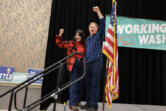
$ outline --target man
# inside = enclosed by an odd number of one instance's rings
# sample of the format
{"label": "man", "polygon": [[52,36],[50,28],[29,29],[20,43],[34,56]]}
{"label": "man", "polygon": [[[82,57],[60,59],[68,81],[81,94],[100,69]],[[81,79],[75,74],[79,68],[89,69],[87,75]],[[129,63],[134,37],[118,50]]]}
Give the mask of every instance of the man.
{"label": "man", "polygon": [[86,80],[85,78],[86,86],[86,104],[80,108],[85,109],[87,110],[85,111],[96,111],[98,108],[98,104],[97,104],[99,99],[100,83],[101,76],[103,65],[102,49],[102,45],[104,38],[105,25],[105,21],[103,16],[98,6],[93,7],[93,9],[94,13],[97,13],[100,23],[100,28],[97,23],[93,22],[92,21],[89,25],[89,31],[90,35],[86,38],[86,74]]}

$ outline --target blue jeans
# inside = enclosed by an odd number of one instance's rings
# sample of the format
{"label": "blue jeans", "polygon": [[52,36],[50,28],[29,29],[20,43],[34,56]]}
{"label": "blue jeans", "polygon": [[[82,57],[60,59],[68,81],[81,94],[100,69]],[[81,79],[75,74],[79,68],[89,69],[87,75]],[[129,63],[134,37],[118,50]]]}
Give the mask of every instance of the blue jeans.
{"label": "blue jeans", "polygon": [[98,104],[97,104],[99,100],[100,88],[100,84],[101,76],[103,65],[103,57],[100,58],[92,62],[86,64],[86,102],[88,106],[93,107],[97,109],[98,108]]}
{"label": "blue jeans", "polygon": [[[81,92],[82,86],[82,80],[78,82],[77,82],[71,86],[70,85],[69,92],[69,105],[71,106],[75,105],[81,101],[81,96],[82,90]],[[70,72],[70,80],[71,82],[77,79],[81,76],[82,76],[83,72],[83,65],[81,60],[76,60],[74,66],[72,70],[72,72]]]}

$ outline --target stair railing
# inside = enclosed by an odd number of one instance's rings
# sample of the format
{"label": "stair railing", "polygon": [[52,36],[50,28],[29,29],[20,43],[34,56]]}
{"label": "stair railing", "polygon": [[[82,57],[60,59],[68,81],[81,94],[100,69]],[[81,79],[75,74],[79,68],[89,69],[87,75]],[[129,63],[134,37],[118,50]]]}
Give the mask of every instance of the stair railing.
{"label": "stair railing", "polygon": [[[31,110],[43,102],[56,95],[61,92],[75,83],[79,81],[85,77],[86,71],[85,58],[84,54],[83,54],[79,52],[74,52],[76,53],[73,53],[64,58],[50,66],[46,68],[41,72],[28,79],[14,87],[4,93],[0,95],[0,98],[10,93],[11,93],[9,102],[8,111],[11,111],[13,100],[14,98],[14,105],[16,110],[21,111],[29,111]],[[32,103],[27,106],[26,105],[27,96],[28,90],[28,86],[32,84],[34,82],[40,79],[41,78],[46,76],[50,74],[50,72],[51,72],[57,69],[62,65],[67,64],[66,59],[71,57],[77,54],[78,54],[79,54],[83,56],[83,75],[77,79],[75,81],[71,82],[70,81],[66,83],[60,87],[59,87],[48,94],[44,96]],[[17,93],[23,89],[25,88],[25,93],[24,100],[23,109],[19,109],[17,106]]]}

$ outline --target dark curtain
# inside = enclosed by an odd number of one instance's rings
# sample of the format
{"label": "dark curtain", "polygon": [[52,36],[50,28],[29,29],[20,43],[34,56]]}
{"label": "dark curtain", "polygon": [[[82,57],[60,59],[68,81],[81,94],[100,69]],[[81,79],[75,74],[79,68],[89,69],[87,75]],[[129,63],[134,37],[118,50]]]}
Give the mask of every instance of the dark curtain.
{"label": "dark curtain", "polygon": [[[121,103],[144,104],[162,105],[166,105],[166,60],[166,51],[154,50],[140,49],[119,47],[119,61],[120,91],[119,98],[115,102]],[[88,36],[88,24],[92,21],[98,22],[97,15],[92,11],[92,7],[98,5],[104,15],[106,14],[110,14],[112,4],[112,0],[53,0],[51,14],[47,47],[45,63],[45,68],[66,56],[66,50],[60,49],[56,46],[54,42],[55,36],[60,28],[64,28],[65,30],[64,36],[64,40],[73,40],[74,31],[79,28],[83,29]],[[151,19],[166,20],[166,0],[117,0],[118,5],[117,10],[119,16],[134,17],[138,18]],[[48,76],[44,77],[42,88],[42,96],[47,94],[56,88],[56,85],[58,70],[56,70]],[[59,96],[59,98],[62,102],[68,99],[68,90],[64,90]],[[102,101],[103,94],[104,78],[105,72],[103,69],[103,73],[101,85],[101,95],[100,101]],[[41,109],[46,109],[52,101],[51,99],[41,104]],[[63,81],[64,83],[69,80],[69,73],[65,68]],[[85,98],[83,96],[83,101]]]}

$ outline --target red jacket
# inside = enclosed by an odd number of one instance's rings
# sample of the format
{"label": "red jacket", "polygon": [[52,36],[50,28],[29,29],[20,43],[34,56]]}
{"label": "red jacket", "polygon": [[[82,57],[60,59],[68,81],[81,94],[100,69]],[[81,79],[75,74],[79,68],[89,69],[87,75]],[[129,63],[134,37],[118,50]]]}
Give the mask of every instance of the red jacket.
{"label": "red jacket", "polygon": [[[80,52],[84,54],[85,54],[85,47],[83,43],[78,42],[71,40],[73,41],[62,41],[62,37],[57,34],[56,37],[55,41],[59,48],[66,48],[67,50],[67,55],[69,55],[75,52]],[[77,54],[67,59],[67,68],[69,72],[71,72],[73,68],[75,61],[77,58],[83,58],[81,55]]]}

